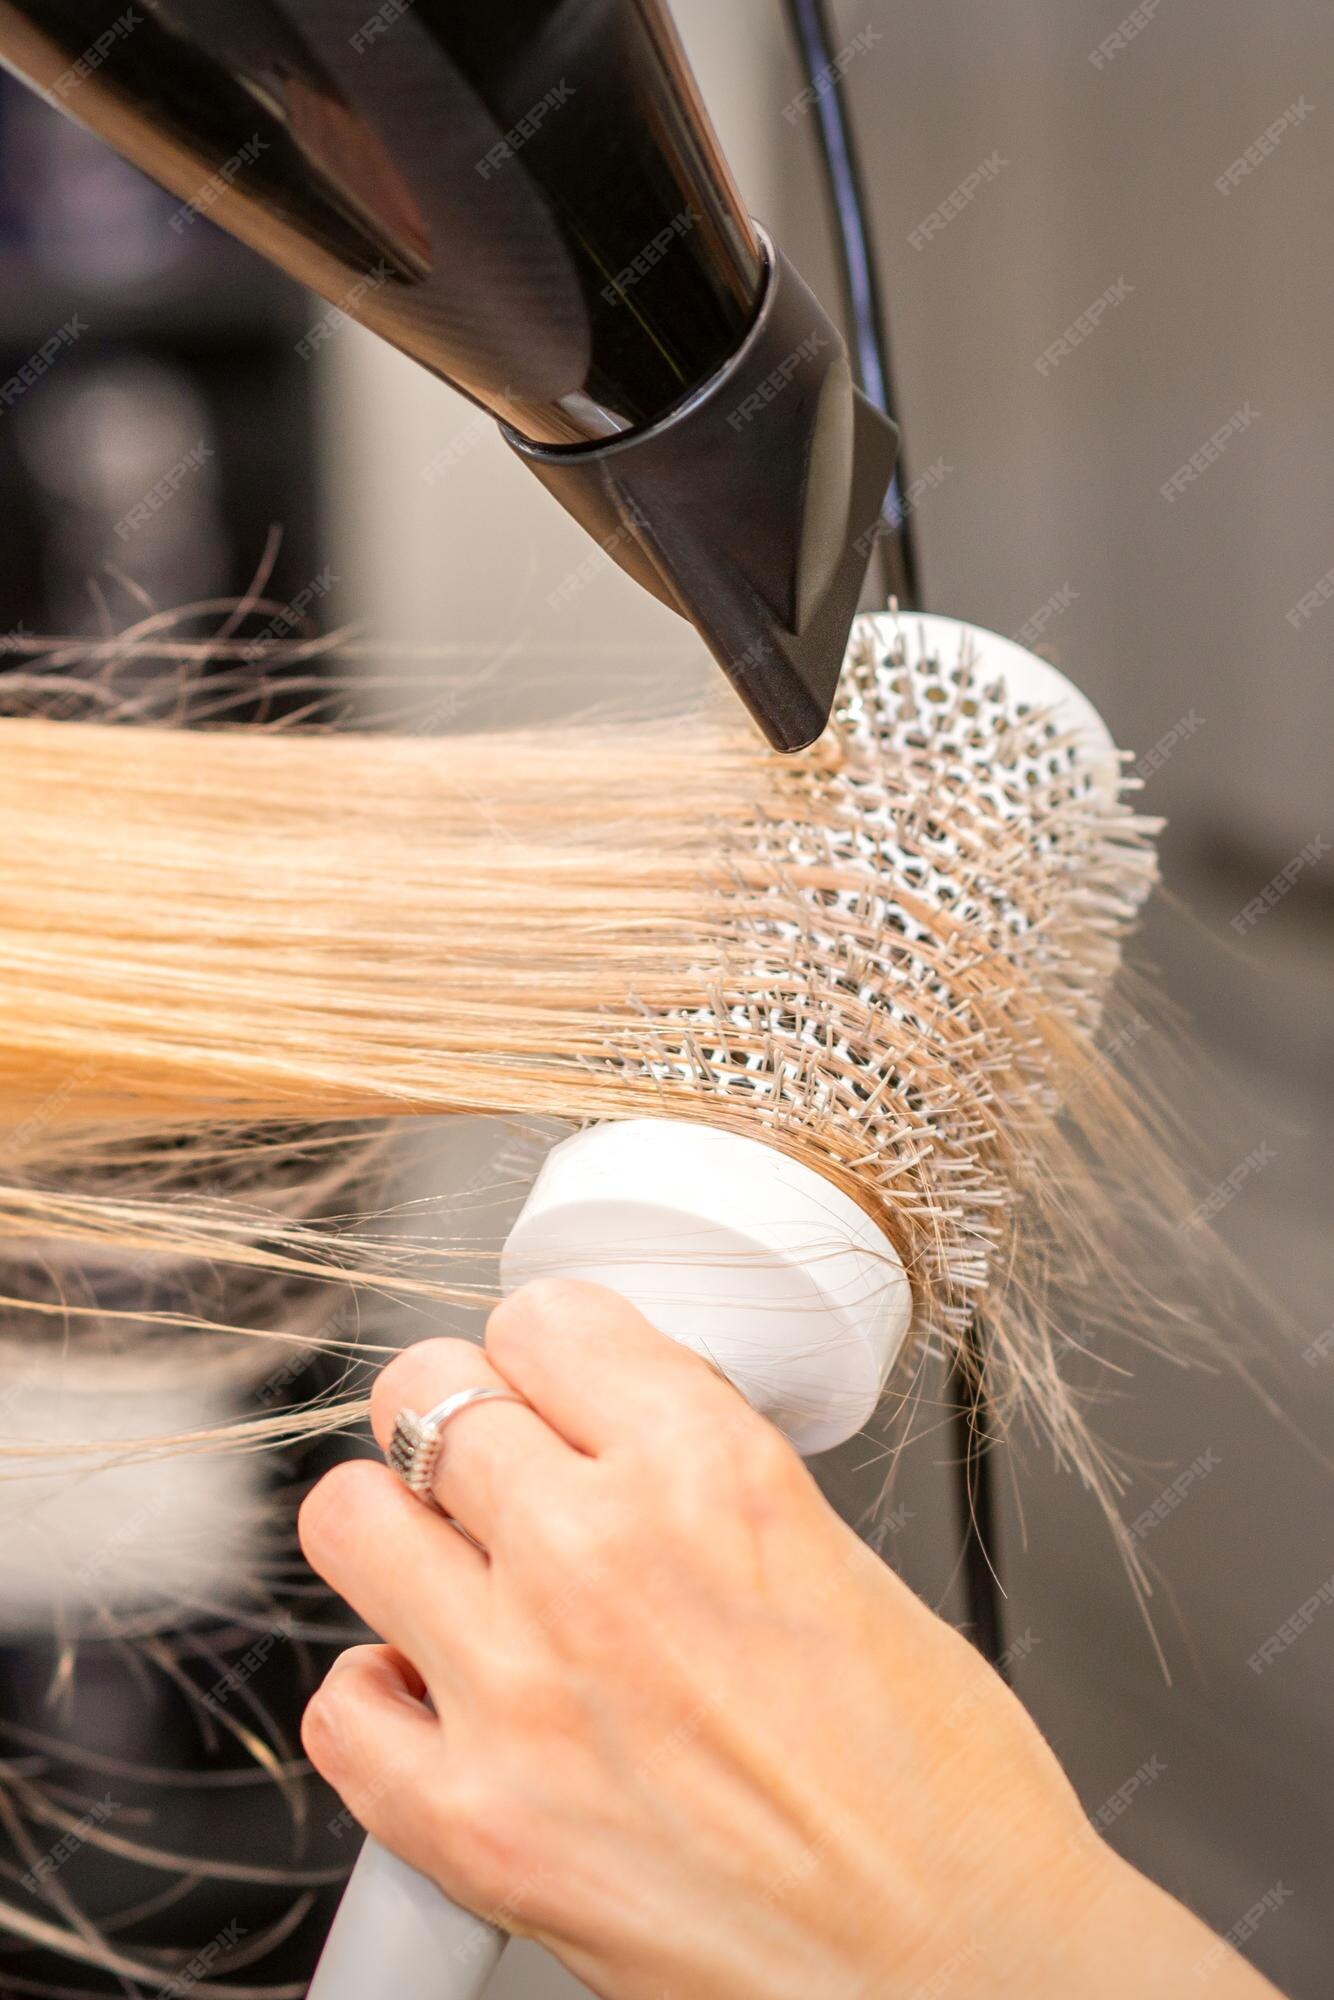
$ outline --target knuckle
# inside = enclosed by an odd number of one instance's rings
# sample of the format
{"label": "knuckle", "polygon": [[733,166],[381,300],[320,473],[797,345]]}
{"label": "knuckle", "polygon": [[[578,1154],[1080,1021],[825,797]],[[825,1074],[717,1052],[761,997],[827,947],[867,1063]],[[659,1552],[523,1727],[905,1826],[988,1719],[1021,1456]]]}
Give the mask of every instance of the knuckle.
{"label": "knuckle", "polygon": [[491,1310],[486,1331],[486,1348],[494,1354],[517,1353],[547,1338],[578,1330],[589,1317],[589,1287],[577,1280],[555,1277],[542,1277],[526,1281]]}
{"label": "knuckle", "polygon": [[372,1421],[377,1436],[387,1436],[398,1413],[404,1408],[439,1401],[453,1388],[477,1377],[476,1344],[459,1338],[437,1337],[413,1343],[384,1367],[373,1384],[371,1394]]}
{"label": "knuckle", "polygon": [[807,1487],[809,1476],[792,1446],[773,1425],[758,1417],[736,1428],[727,1457],[719,1462],[718,1498],[750,1518],[766,1518],[788,1510]]}
{"label": "knuckle", "polygon": [[754,1421],[741,1427],[737,1434],[733,1463],[742,1480],[759,1487],[787,1491],[799,1482],[804,1483],[805,1473],[800,1459],[792,1446],[775,1425],[757,1416]]}

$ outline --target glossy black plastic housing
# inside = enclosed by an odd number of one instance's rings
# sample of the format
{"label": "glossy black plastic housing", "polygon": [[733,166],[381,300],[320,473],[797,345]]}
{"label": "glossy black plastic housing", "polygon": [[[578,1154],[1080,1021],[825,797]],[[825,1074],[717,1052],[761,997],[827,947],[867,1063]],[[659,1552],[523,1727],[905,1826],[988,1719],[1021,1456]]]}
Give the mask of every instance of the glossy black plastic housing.
{"label": "glossy black plastic housing", "polygon": [[[892,468],[896,433],[854,390],[843,340],[790,267],[767,252],[737,193],[662,0],[282,0],[144,0],[111,14],[106,0],[0,0],[0,61],[182,198],[169,226],[182,233],[211,218],[498,416],[514,449],[623,567],[694,624],[776,746],[798,748],[824,727]],[[340,324],[337,312],[315,321],[304,343],[312,353]]]}
{"label": "glossy black plastic housing", "polygon": [[856,389],[843,339],[798,274],[781,254],[773,253],[757,323],[727,367],[678,411],[650,430],[598,447],[541,448],[509,434],[511,446],[625,570],[693,623],[770,741],[782,751],[800,750],[819,736],[827,722],[896,457],[897,428]]}
{"label": "glossy black plastic housing", "polygon": [[735,353],[755,315],[762,283],[762,252],[701,103],[666,9],[658,0],[385,0],[162,0],[114,11],[105,0],[2,0],[0,59],[194,206],[179,226],[207,214],[537,442],[601,439],[657,420]]}

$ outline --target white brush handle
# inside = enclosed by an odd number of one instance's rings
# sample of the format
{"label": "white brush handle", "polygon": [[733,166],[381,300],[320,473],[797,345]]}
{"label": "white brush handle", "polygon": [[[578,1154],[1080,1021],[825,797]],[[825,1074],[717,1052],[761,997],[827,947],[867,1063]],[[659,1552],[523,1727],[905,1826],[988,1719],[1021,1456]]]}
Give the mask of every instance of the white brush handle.
{"label": "white brush handle", "polygon": [[[911,1317],[911,1291],[894,1247],[858,1205],[810,1169],[754,1141],[704,1126],[663,1120],[637,1120],[591,1127],[550,1153],[502,1255],[501,1282],[507,1293],[533,1277],[560,1275],[604,1283],[628,1298],[660,1329],[712,1360],[806,1454],[828,1448],[855,1434],[870,1419]],[[505,1935],[447,1901],[431,1883],[368,1839],[350,1880],[306,2000],[474,2000],[485,1991],[505,1944]]]}
{"label": "white brush handle", "polygon": [[349,1879],[306,2000],[476,2000],[484,1993],[507,1941],[504,1934],[446,1899],[435,1884],[369,1838]]}

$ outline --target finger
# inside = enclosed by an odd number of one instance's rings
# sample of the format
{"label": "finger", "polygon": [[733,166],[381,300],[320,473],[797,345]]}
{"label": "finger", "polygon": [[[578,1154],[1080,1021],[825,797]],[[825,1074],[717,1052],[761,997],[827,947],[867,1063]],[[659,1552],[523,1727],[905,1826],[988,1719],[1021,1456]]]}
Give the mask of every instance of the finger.
{"label": "finger", "polygon": [[343,1652],[309,1702],[302,1720],[302,1741],[311,1763],[340,1796],[353,1822],[373,1833],[414,1865],[427,1865],[432,1851],[431,1828],[419,1801],[430,1792],[430,1770],[441,1749],[442,1726],[423,1700],[424,1683],[403,1657],[388,1647],[362,1646]]}
{"label": "finger", "polygon": [[[528,1533],[534,1515],[565,1503],[581,1463],[579,1456],[527,1402],[488,1400],[467,1406],[448,1420],[442,1432],[433,1491],[441,1507],[488,1550]],[[422,1415],[457,1392],[481,1386],[516,1393],[475,1342],[437,1338],[412,1345],[382,1371],[372,1391],[372,1424],[378,1441],[387,1448],[395,1417],[404,1407]]]}
{"label": "finger", "polygon": [[[540,1890],[549,1872],[536,1852],[530,1860],[516,1842],[515,1822],[501,1787],[489,1787],[460,1772],[463,1730],[449,1710],[439,1720],[415,1698],[413,1673],[391,1649],[363,1646],[341,1656],[307,1707],[302,1727],[303,1742],[312,1763],[344,1800],[347,1824],[355,1823],[466,1909],[490,1913],[474,1933],[465,1927],[453,1948],[466,1960],[488,1940],[490,1924],[517,1931],[540,1912]],[[397,1918],[392,1899],[375,1914],[392,1926]],[[502,1800],[503,1817],[497,1814],[493,1799]],[[512,1867],[510,1855],[524,1858]]]}
{"label": "finger", "polygon": [[491,1610],[487,1559],[443,1518],[416,1498],[388,1468],[363,1459],[337,1465],[310,1490],[297,1517],[300,1543],[309,1564],[373,1631],[412,1660],[434,1690],[438,1677],[449,1677],[459,1635],[484,1629]]}
{"label": "finger", "polygon": [[600,1454],[626,1443],[641,1452],[741,1422],[759,1422],[736,1391],[705,1360],[664,1335],[619,1295],[599,1285],[564,1279],[540,1279],[520,1287],[492,1311],[486,1330],[486,1350],[500,1374],[531,1401],[548,1423],[586,1453]]}

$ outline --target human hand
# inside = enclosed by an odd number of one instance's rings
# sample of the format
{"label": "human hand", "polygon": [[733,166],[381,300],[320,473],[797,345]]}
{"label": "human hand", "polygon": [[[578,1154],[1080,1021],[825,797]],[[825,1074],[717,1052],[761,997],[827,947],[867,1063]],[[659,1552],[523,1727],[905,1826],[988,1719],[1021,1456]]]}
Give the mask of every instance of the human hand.
{"label": "human hand", "polygon": [[[301,1513],[301,1542],[312,1565],[389,1644],[347,1653],[309,1705],[304,1734],[310,1758],[374,1835],[464,1905],[542,1943],[606,2000],[914,2000],[948,1990],[951,2000],[1179,1995],[1211,1934],[1092,1839],[1074,1793],[1022,1707],[964,1640],[928,1611],[830,1509],[792,1449],[718,1375],[606,1290],[564,1281],[526,1286],[492,1313],[484,1352],[466,1341],[426,1341],[409,1349],[378,1378],[372,1420],[382,1446],[401,1406],[424,1410],[463,1387],[509,1386],[531,1406],[490,1400],[466,1409],[448,1428],[435,1493],[483,1549],[414,1498],[387,1468],[363,1461],[340,1465],[314,1488]],[[1237,1959],[1210,1976],[1211,2000],[1273,1991]]]}

